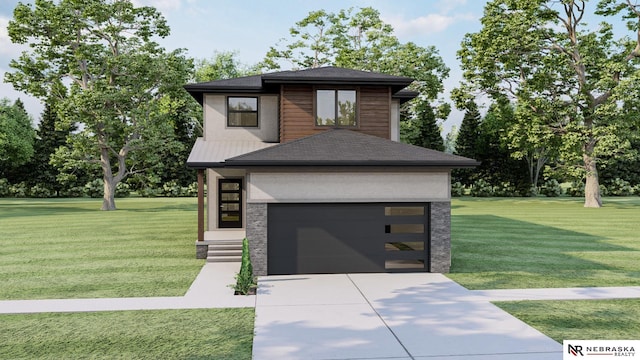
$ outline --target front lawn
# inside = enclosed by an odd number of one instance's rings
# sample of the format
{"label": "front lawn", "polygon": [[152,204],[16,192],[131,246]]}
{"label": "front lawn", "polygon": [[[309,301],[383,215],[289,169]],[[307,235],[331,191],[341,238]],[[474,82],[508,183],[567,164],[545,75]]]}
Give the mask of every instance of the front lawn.
{"label": "front lawn", "polygon": [[604,198],[604,208],[598,209],[583,208],[582,199],[564,198],[461,198],[452,201],[452,267],[449,277],[470,289],[490,289],[607,286],[640,286],[640,197],[623,198]]}
{"label": "front lawn", "polygon": [[495,303],[501,308],[522,320],[560,343],[564,340],[575,339],[600,340],[635,340],[640,339],[640,299],[625,300],[571,301],[539,301],[501,302]]}
{"label": "front lawn", "polygon": [[13,299],[82,298],[117,297],[178,296],[184,295],[205,262],[195,259],[195,245],[197,226],[196,198],[129,198],[115,200],[120,210],[109,212],[100,211],[101,199],[85,199],[0,199],[0,296],[0,300]]}
{"label": "front lawn", "polygon": [[6,359],[204,359],[237,360],[250,359],[253,339],[254,308],[236,309],[180,310],[45,314],[13,315],[0,315],[0,359]]}

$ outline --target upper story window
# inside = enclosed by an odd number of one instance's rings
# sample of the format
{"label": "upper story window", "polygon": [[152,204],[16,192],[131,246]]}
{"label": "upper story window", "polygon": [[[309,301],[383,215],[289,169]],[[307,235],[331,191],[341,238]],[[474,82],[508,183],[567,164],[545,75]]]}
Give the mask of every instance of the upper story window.
{"label": "upper story window", "polygon": [[227,125],[230,127],[258,127],[258,97],[228,97],[228,103]]}
{"label": "upper story window", "polygon": [[356,101],[356,90],[316,90],[316,126],[334,126],[353,127],[357,126]]}

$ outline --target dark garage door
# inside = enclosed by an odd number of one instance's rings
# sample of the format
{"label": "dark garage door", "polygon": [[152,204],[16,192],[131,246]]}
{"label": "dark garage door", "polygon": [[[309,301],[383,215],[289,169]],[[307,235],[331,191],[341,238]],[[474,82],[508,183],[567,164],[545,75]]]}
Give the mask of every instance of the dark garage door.
{"label": "dark garage door", "polygon": [[268,204],[268,274],[334,273],[367,272],[428,271],[428,220],[429,208],[428,204],[401,203],[394,204]]}

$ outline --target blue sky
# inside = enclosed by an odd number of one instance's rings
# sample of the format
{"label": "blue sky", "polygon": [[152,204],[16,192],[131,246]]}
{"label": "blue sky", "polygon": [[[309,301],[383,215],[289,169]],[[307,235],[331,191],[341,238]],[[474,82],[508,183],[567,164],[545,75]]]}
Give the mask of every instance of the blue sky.
{"label": "blue sky", "polygon": [[[444,82],[448,91],[457,85],[461,78],[456,52],[465,33],[478,31],[481,27],[479,22],[486,0],[329,0],[324,1],[282,0],[134,0],[134,4],[155,6],[165,15],[171,28],[171,35],[160,43],[167,49],[185,48],[189,56],[197,58],[209,58],[217,51],[237,51],[242,63],[253,64],[261,60],[270,46],[275,45],[278,40],[288,36],[288,29],[312,11],[322,9],[332,12],[351,7],[372,7],[379,10],[383,19],[394,27],[396,36],[403,42],[411,41],[421,46],[435,46],[445,62],[451,69],[450,77]],[[0,0],[0,79],[9,68],[9,60],[18,56],[23,48],[11,44],[6,32],[6,26],[18,0]],[[35,120],[39,118],[43,106],[38,101],[14,90],[10,84],[0,83],[0,98],[5,97],[12,99],[20,97]],[[454,111],[445,124],[445,129],[460,123],[462,114]]]}

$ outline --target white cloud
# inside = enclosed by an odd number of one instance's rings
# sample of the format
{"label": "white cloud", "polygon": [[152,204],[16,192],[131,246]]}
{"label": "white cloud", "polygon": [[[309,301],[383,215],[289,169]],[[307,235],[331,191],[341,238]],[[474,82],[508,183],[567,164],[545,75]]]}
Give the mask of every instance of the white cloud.
{"label": "white cloud", "polygon": [[10,19],[2,16],[0,16],[0,55],[11,57],[16,57],[20,55],[23,50],[27,48],[25,45],[15,44],[12,43],[8,35],[7,27]]}
{"label": "white cloud", "polygon": [[395,31],[398,36],[428,35],[445,31],[446,29],[460,21],[466,21],[473,20],[477,17],[469,14],[461,14],[451,15],[430,13],[426,15],[410,19],[407,19],[402,16],[393,16],[385,17],[383,20],[393,26]]}

